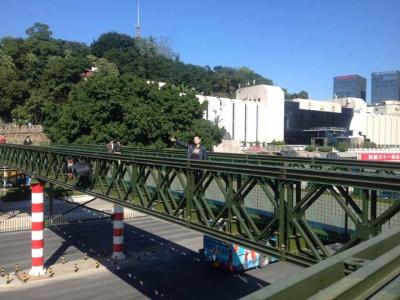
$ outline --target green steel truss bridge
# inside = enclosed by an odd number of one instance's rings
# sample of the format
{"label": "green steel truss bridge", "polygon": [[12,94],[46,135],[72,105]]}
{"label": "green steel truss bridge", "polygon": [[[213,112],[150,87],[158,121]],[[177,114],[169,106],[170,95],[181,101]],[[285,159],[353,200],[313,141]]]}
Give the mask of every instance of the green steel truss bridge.
{"label": "green steel truss bridge", "polygon": [[[393,217],[399,215],[400,201],[389,201],[382,198],[382,194],[398,195],[400,191],[400,165],[395,163],[371,163],[362,161],[289,158],[257,155],[221,154],[212,154],[210,161],[186,160],[184,151],[157,151],[132,148],[124,149],[121,154],[106,153],[103,148],[60,145],[42,147],[2,144],[0,148],[0,163],[19,170],[39,180],[95,196],[145,213],[161,219],[176,223],[229,242],[237,243],[278,258],[306,266],[315,264],[378,234]],[[318,202],[335,202],[345,217],[345,229],[332,236],[329,228],[324,230],[323,221],[311,221],[308,211]],[[67,176],[66,163],[69,159],[90,166],[90,176]],[[327,242],[341,240],[341,247],[336,251],[330,251]],[[202,170],[202,178],[196,183],[194,172]],[[270,241],[272,235],[278,240],[274,245]]]}

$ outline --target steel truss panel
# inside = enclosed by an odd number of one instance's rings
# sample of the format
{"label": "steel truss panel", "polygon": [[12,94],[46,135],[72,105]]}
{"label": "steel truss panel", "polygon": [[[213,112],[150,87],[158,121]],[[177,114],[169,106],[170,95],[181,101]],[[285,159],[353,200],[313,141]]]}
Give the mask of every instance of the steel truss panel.
{"label": "steel truss panel", "polygon": [[[298,299],[367,299],[382,290],[385,285],[400,275],[400,229],[396,229],[391,232],[382,234],[311,267],[306,270],[283,281],[280,281],[242,298],[244,300],[262,299],[275,300]],[[398,295],[392,295],[393,299],[398,299]]]}
{"label": "steel truss panel", "polygon": [[[351,238],[345,242],[339,252],[344,250],[379,233],[382,225],[400,210],[400,203],[394,203],[378,216],[372,214],[376,209],[376,190],[400,192],[400,177],[395,173],[382,172],[382,167],[368,166],[369,170],[375,168],[375,172],[347,171],[356,168],[349,163],[340,167],[324,164],[317,168],[310,168],[311,164],[296,166],[280,159],[281,165],[277,164],[246,162],[229,162],[221,160],[207,161],[196,161],[173,157],[166,157],[153,152],[153,156],[128,153],[115,154],[64,147],[63,148],[40,147],[0,144],[0,162],[33,176],[37,179],[95,196],[201,232],[229,242],[240,244],[266,254],[276,256],[284,260],[307,266],[314,264],[331,256],[322,239],[310,225],[306,217],[308,210],[325,195],[330,195],[354,225],[355,231]],[[65,165],[68,160],[85,164],[90,168],[90,177],[70,176]],[[247,201],[256,190],[261,194],[260,206],[268,205],[271,207],[270,211],[256,209]],[[363,198],[356,201],[349,192],[349,187],[361,189]],[[213,200],[206,196],[210,186],[214,187],[220,196],[218,200]],[[273,247],[269,242],[272,236],[277,236],[278,243]],[[302,182],[307,184],[307,190],[302,190]],[[176,185],[181,186],[181,192],[177,191]]]}

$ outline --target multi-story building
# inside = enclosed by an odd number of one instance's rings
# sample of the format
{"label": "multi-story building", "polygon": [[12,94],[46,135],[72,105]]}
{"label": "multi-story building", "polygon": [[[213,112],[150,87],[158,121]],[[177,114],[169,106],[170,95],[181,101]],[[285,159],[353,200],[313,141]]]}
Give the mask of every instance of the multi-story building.
{"label": "multi-story building", "polygon": [[225,127],[226,134],[230,139],[239,141],[247,144],[256,143],[268,143],[274,141],[283,141],[284,137],[284,95],[283,91],[280,87],[264,85],[258,85],[241,88],[236,91],[236,99],[232,99],[209,96],[197,95],[199,102],[208,102],[208,107],[204,114],[204,118],[221,127]]}
{"label": "multi-story building", "polygon": [[309,144],[315,142],[320,145],[331,143],[339,138],[350,136],[351,133],[349,129],[351,121],[353,117],[353,109],[348,108],[344,108],[338,103],[331,101],[319,101],[307,99],[294,99],[285,101],[284,135],[286,144]]}
{"label": "multi-story building", "polygon": [[400,71],[396,70],[394,71],[380,72],[376,72],[372,73],[371,90],[371,103],[375,103],[380,102],[386,100],[400,100]]}
{"label": "multi-story building", "polygon": [[342,98],[349,97],[360,98],[366,101],[366,80],[364,77],[357,75],[347,75],[345,76],[338,76],[334,77],[334,81],[333,96],[335,98]]}

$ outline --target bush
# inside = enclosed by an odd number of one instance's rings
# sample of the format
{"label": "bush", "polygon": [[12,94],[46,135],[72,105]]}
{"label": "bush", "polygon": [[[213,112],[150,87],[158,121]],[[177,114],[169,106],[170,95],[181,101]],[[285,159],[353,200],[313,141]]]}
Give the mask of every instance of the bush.
{"label": "bush", "polygon": [[347,142],[341,142],[337,144],[336,149],[340,152],[344,152],[348,151],[349,147],[349,143]]}
{"label": "bush", "polygon": [[323,146],[318,149],[320,152],[332,152],[333,148],[329,146]]}
{"label": "bush", "polygon": [[377,148],[377,144],[369,141],[368,140],[364,142],[361,147],[364,148]]}
{"label": "bush", "polygon": [[278,141],[274,140],[269,144],[274,145],[285,145],[285,142],[283,141]]}
{"label": "bush", "polygon": [[309,145],[305,147],[305,150],[308,152],[314,152],[316,149],[317,148],[313,145]]}

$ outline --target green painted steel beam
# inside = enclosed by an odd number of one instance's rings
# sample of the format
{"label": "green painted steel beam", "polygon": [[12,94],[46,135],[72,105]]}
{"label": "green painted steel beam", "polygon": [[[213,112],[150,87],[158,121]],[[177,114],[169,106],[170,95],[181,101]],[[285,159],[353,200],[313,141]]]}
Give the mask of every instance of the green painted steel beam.
{"label": "green painted steel beam", "polygon": [[[259,154],[247,154],[225,153],[215,153],[211,152],[209,155],[211,161],[221,161],[242,163],[263,164],[274,164],[290,166],[302,168],[313,168],[324,167],[346,169],[352,168],[351,172],[372,172],[381,171],[390,172],[388,171],[400,172],[400,164],[391,162],[382,162],[360,161],[349,159],[337,159],[315,158],[293,157],[287,157]],[[185,151],[174,148],[162,149],[153,149],[133,147],[122,147],[122,154],[135,155],[170,158],[185,158],[188,153]],[[58,150],[61,149],[67,149],[79,151],[81,150],[86,151],[103,153],[107,151],[105,145],[64,145],[52,144],[45,148]]]}
{"label": "green painted steel beam", "polygon": [[[341,253],[334,256],[282,281],[274,283],[241,299],[245,300],[267,300],[308,299],[366,299],[383,289],[385,285],[400,275],[400,228],[373,238]],[[368,253],[368,259],[365,259],[365,253]],[[399,299],[400,295],[396,295]]]}
{"label": "green painted steel beam", "polygon": [[[306,181],[324,184],[329,184],[346,185],[361,188],[370,188],[372,184],[377,189],[396,191],[400,191],[400,186],[399,175],[367,174],[361,174],[347,171],[329,170],[300,169],[292,167],[259,165],[211,161],[203,161],[189,160],[181,158],[171,158],[149,157],[119,154],[101,153],[95,153],[88,151],[49,150],[41,147],[17,146],[12,145],[8,147],[41,152],[46,150],[50,153],[55,153],[77,155],[82,157],[111,159],[138,163],[159,165],[176,167],[176,166],[192,170],[199,169],[214,171],[220,171],[234,173],[239,173],[245,175],[257,176],[298,181]],[[351,165],[346,166],[351,167]]]}

